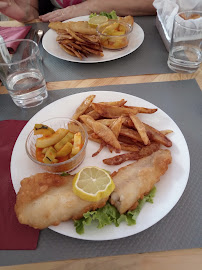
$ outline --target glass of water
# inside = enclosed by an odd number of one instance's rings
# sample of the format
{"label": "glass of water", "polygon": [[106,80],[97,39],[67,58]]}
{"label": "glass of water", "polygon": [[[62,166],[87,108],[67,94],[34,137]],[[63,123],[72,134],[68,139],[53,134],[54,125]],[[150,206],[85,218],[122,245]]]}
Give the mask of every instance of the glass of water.
{"label": "glass of water", "polygon": [[168,65],[170,69],[176,72],[183,73],[192,73],[196,71],[199,67],[202,61],[202,11],[187,11],[185,12],[181,12],[176,15],[174,20],[173,27],[172,36],[169,54],[168,61]]}
{"label": "glass of water", "polygon": [[[43,70],[40,52],[37,43],[31,40],[27,39],[22,40],[18,39],[18,40],[11,41],[3,43],[0,43],[0,78],[4,85],[7,89],[12,99],[17,106],[24,108],[28,108],[37,106],[42,103],[44,99],[48,96],[45,79],[44,78]],[[15,53],[11,55],[9,55],[5,48],[10,46],[6,43],[12,43],[12,47],[16,45],[13,43],[18,43],[19,45]]]}

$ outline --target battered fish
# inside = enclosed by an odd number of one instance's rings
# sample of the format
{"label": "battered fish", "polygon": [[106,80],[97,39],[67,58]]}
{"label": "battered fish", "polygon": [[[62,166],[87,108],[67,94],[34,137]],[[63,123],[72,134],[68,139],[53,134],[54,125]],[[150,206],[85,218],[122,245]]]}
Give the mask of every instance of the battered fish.
{"label": "battered fish", "polygon": [[115,173],[111,175],[115,184],[115,189],[111,195],[111,199],[110,200],[111,204],[115,206],[121,214],[126,212],[128,210],[136,209],[138,198],[139,200],[142,196],[150,191],[154,185],[156,183],[160,180],[160,176],[162,176],[167,171],[168,167],[172,160],[171,154],[169,150],[158,150],[158,151],[147,157],[141,159],[127,166],[121,168]]}
{"label": "battered fish", "polygon": [[103,207],[108,199],[108,198],[103,199],[97,202],[88,202],[81,199],[73,193],[72,188],[72,184],[73,176],[70,175],[66,176],[60,176],[55,174],[45,173],[40,173],[33,176],[26,178],[21,181],[21,187],[17,195],[17,199],[15,207],[15,211],[18,219],[21,224],[26,224],[37,229],[42,229],[46,228],[51,225],[56,225],[60,224],[60,222],[69,220],[70,219],[80,219],[85,212],[99,208]]}

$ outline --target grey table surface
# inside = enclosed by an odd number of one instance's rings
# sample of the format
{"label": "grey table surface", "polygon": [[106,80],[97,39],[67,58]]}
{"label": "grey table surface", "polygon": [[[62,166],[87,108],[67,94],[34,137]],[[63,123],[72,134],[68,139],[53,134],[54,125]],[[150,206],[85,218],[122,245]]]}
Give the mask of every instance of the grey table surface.
{"label": "grey table surface", "polygon": [[201,177],[202,173],[201,162],[202,145],[201,141],[202,127],[201,123],[202,115],[202,93],[195,80],[187,80],[189,81],[168,82],[128,85],[120,85],[91,88],[73,89],[50,91],[48,100],[38,107],[26,110],[20,109],[13,104],[10,97],[6,94],[0,96],[0,120],[15,119],[24,120],[28,120],[43,107],[52,102],[63,97],[77,93],[86,91],[99,90],[123,92],[129,94],[142,98],[154,104],[163,110],[174,120],[181,130],[185,137],[190,152],[191,166],[188,183],[182,196],[175,206],[163,219],[153,226],[146,230],[135,235],[121,239],[109,241],[86,241],[75,239],[61,235],[48,229],[41,230],[37,249],[32,251],[22,250],[0,250],[0,266],[50,261],[92,257],[139,253],[180,249],[197,248],[202,247],[202,213],[201,209],[202,201],[202,192]]}
{"label": "grey table surface", "polygon": [[[40,43],[40,50],[43,58],[43,62],[45,78],[47,82],[53,81],[76,80],[95,78],[102,78],[148,74],[158,74],[169,73],[173,72],[167,66],[168,53],[156,27],[156,16],[147,16],[143,17],[134,17],[135,22],[141,26],[144,32],[145,36],[143,43],[137,50],[122,58],[107,62],[90,64],[75,63],[59,59],[51,55],[44,50]],[[48,29],[48,23],[38,23],[31,26],[36,29],[42,29],[46,32]]]}

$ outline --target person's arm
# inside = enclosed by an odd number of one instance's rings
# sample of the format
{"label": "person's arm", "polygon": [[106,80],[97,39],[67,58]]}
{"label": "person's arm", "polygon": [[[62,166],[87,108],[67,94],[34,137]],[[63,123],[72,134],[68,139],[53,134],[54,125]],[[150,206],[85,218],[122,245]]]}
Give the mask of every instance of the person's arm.
{"label": "person's arm", "polygon": [[153,5],[154,0],[89,0],[85,3],[87,4],[88,3],[90,11],[93,12],[98,13],[102,11],[109,12],[113,10],[115,10],[118,16],[125,16],[129,15],[133,16],[154,15],[156,11]]}
{"label": "person's arm", "polygon": [[30,21],[36,18],[38,18],[39,13],[38,12],[38,0],[0,0],[0,12],[9,17],[18,21],[25,22]]}
{"label": "person's arm", "polygon": [[113,10],[115,10],[117,14],[117,15],[122,16],[133,15],[131,16],[153,15],[154,15],[156,11],[154,7],[153,6],[153,0],[88,0],[84,2],[77,5],[69,6],[69,7],[54,11],[41,16],[39,18],[43,21],[61,21],[75,17],[91,14],[89,13],[98,13],[102,11],[109,12]]}

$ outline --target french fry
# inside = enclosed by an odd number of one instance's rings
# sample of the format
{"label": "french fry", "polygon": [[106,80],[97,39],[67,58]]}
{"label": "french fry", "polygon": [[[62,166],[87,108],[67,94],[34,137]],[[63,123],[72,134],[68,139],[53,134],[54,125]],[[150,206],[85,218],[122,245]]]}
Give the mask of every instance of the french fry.
{"label": "french fry", "polygon": [[66,28],[68,33],[76,40],[81,42],[85,42],[85,40],[84,40],[77,35],[76,32],[72,31],[70,28]]}
{"label": "french fry", "polygon": [[94,110],[93,109],[91,105],[86,109],[87,110],[83,113],[86,114],[90,112]]}
{"label": "french fry", "polygon": [[124,118],[120,117],[118,118],[114,121],[112,123],[109,128],[110,128],[116,137],[117,139],[118,137],[122,126],[123,120],[123,119]]}
{"label": "french fry", "polygon": [[49,25],[50,28],[56,31],[58,35],[56,39],[62,49],[67,53],[72,56],[77,57],[82,60],[83,58],[93,54],[94,55],[103,56],[103,51],[100,43],[100,39],[95,29],[91,27],[90,26],[87,21],[81,21],[77,22],[68,22],[64,23],[58,22],[51,22]]}
{"label": "french fry", "polygon": [[123,120],[123,125],[129,128],[130,128],[134,129],[134,125],[132,121],[129,117],[123,117],[124,121]]}
{"label": "french fry", "polygon": [[121,149],[122,150],[130,152],[136,152],[140,150],[140,147],[134,144],[128,144],[121,142],[120,141]]}
{"label": "french fry", "polygon": [[137,141],[128,137],[127,137],[123,135],[119,135],[118,139],[120,143],[121,142],[122,142],[126,144],[132,145],[137,143]]}
{"label": "french fry", "polygon": [[145,146],[138,152],[131,152],[120,155],[115,156],[111,158],[105,159],[103,161],[105,164],[110,165],[119,165],[129,160],[138,160],[142,158],[150,155],[154,152],[158,151],[160,148],[160,144],[156,143],[151,143],[150,145],[146,146]]}
{"label": "french fry", "polygon": [[76,110],[76,112],[74,114],[72,118],[75,120],[79,120],[78,119],[87,109],[91,104],[93,100],[95,97],[95,95],[91,95],[87,97]]}
{"label": "french fry", "polygon": [[77,35],[86,41],[86,45],[88,43],[94,45],[92,44],[96,44],[100,42],[99,36],[94,35],[84,34],[77,32]]}
{"label": "french fry", "polygon": [[127,151],[128,153],[103,160],[104,163],[110,165],[117,165],[129,160],[137,160],[151,154],[159,149],[161,144],[167,147],[172,146],[172,142],[165,136],[173,131],[167,130],[160,131],[142,122],[136,115],[138,113],[144,113],[151,114],[155,113],[158,109],[153,109],[141,107],[125,106],[126,100],[122,99],[123,100],[94,103],[91,101],[89,106],[80,111],[78,119],[88,128],[89,139],[99,144],[99,148],[92,156],[97,156],[106,145],[110,151],[120,152],[120,150]]}
{"label": "french fry", "polygon": [[122,99],[118,101],[106,102],[100,102],[97,104],[102,104],[107,105],[116,106],[120,107],[124,105],[127,101],[123,99]]}
{"label": "french fry", "polygon": [[75,53],[70,50],[65,46],[59,43],[60,44],[58,45],[70,55],[75,56],[77,55],[73,54]]}
{"label": "french fry", "polygon": [[121,150],[121,148],[120,144],[117,139],[113,133],[109,128],[102,124],[96,121],[91,117],[87,115],[81,115],[80,117],[83,122],[87,125],[91,127],[96,134],[104,141],[108,144],[115,148],[115,149],[120,150]]}
{"label": "french fry", "polygon": [[145,126],[144,125],[137,116],[133,114],[129,114],[129,116],[131,119],[141,138],[145,145],[147,145],[151,142],[150,141],[147,135]]}
{"label": "french fry", "polygon": [[64,44],[63,46],[74,53],[78,58],[82,60],[83,57],[81,53],[72,46],[70,45],[72,44]]}
{"label": "french fry", "polygon": [[102,52],[102,51],[95,50],[87,47],[88,46],[82,45],[81,44],[82,49],[84,49],[86,51],[91,52],[89,53],[101,56],[105,56],[104,55]]}
{"label": "french fry", "polygon": [[88,113],[86,114],[90,116],[95,120],[96,120],[100,118],[100,114],[94,110],[93,110]]}
{"label": "french fry", "polygon": [[122,135],[130,138],[135,140],[139,142],[143,142],[141,137],[140,136],[138,132],[132,129],[130,129],[126,127],[122,127],[120,131],[120,135]]}
{"label": "french fry", "polygon": [[[121,128],[123,120],[122,117],[117,118],[115,121],[112,122],[112,123],[109,127],[112,131],[114,134],[116,138],[118,138]],[[110,146],[108,146],[108,148],[111,153],[113,152],[113,148]]]}
{"label": "french fry", "polygon": [[99,139],[100,138],[97,134],[93,132],[92,134],[91,132],[91,136],[96,139]]}
{"label": "french fry", "polygon": [[91,135],[93,134],[89,134],[89,137],[88,135],[89,140],[93,141],[97,143],[101,144],[102,140],[103,139],[97,138],[93,138],[95,137]]}
{"label": "french fry", "polygon": [[112,126],[112,123],[117,119],[101,119],[97,120],[97,121],[109,127],[111,124]]}
{"label": "french fry", "polygon": [[98,150],[93,154],[92,153],[92,157],[94,157],[98,155],[102,150],[105,146],[106,145],[104,141],[102,140],[100,144],[100,146]]}
{"label": "french fry", "polygon": [[129,107],[131,108],[125,107],[120,107],[103,104],[97,103],[92,103],[92,106],[94,110],[98,112],[101,116],[108,118],[117,118],[121,116],[128,116],[131,112],[132,114],[143,113],[148,113],[150,114],[155,112],[157,110],[155,109],[149,109],[141,107]]}
{"label": "french fry", "polygon": [[161,130],[160,132],[164,135],[166,136],[168,134],[172,133],[174,131],[170,130]]}
{"label": "french fry", "polygon": [[142,107],[127,106],[124,105],[124,109],[125,108],[131,109],[138,108],[138,113],[142,113],[151,114],[155,113],[157,111],[156,107],[155,109],[153,109]]}
{"label": "french fry", "polygon": [[152,127],[144,123],[146,130],[148,136],[150,140],[157,142],[167,147],[171,147],[172,146],[172,142],[163,134],[159,131]]}

